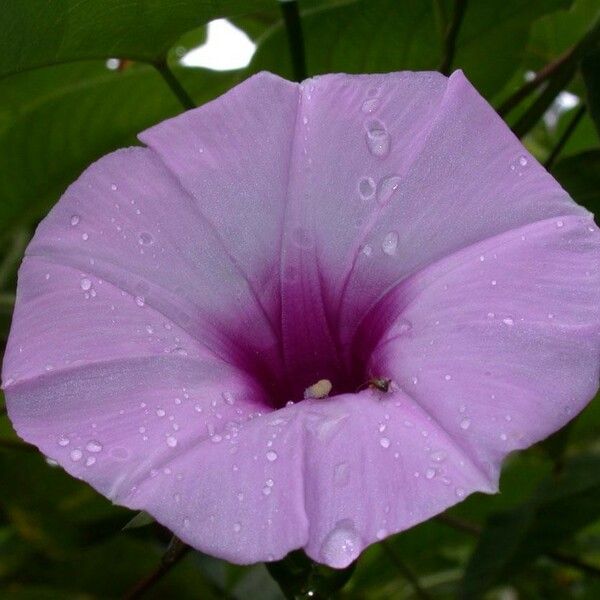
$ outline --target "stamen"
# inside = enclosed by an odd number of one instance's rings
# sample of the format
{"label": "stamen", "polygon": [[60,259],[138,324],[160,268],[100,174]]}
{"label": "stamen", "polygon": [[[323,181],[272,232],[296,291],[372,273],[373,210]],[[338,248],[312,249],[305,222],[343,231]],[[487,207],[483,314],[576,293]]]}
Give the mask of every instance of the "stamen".
{"label": "stamen", "polygon": [[319,399],[324,398],[328,396],[332,389],[332,384],[330,380],[326,379],[321,379],[311,386],[305,389],[304,394],[304,399]]}

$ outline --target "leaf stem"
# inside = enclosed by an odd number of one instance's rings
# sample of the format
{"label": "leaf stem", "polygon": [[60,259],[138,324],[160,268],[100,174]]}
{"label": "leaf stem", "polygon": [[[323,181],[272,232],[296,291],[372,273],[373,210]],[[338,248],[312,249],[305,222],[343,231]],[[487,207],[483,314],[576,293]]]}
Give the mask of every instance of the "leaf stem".
{"label": "leaf stem", "polygon": [[585,114],[586,108],[585,104],[582,104],[577,110],[573,116],[565,130],[561,136],[545,162],[544,165],[547,170],[551,169],[560,153],[563,149],[570,137]]}
{"label": "leaf stem", "polygon": [[303,81],[307,76],[305,57],[304,43],[301,20],[297,0],[279,0],[283,18],[287,34],[294,78],[298,82]]}
{"label": "leaf stem", "polygon": [[[546,91],[540,96],[539,100],[544,96],[545,106],[549,106],[554,98],[568,83],[577,71],[579,61],[593,48],[598,45],[600,38],[600,17],[597,17],[587,32],[578,42],[556,59],[540,69],[533,79],[527,82],[507,99],[498,109],[499,115],[504,116],[514,108],[531,93],[540,87],[545,81],[550,80]],[[548,88],[555,92],[553,96],[545,94]],[[535,112],[544,107],[544,103],[540,102]],[[553,79],[559,80],[560,85],[553,85]],[[534,108],[535,103],[528,110],[526,114]],[[522,120],[527,115],[523,115]]]}
{"label": "leaf stem", "polygon": [[390,561],[398,570],[401,573],[402,577],[408,581],[412,587],[416,596],[422,600],[431,600],[431,597],[420,584],[419,580],[409,567],[404,563],[387,541],[381,541],[380,545]]}
{"label": "leaf stem", "polygon": [[170,541],[164,554],[162,557],[158,566],[146,576],[140,580],[123,596],[123,600],[134,600],[140,598],[169,572],[187,553],[191,548],[175,536],[173,536]]}
{"label": "leaf stem", "polygon": [[197,107],[193,100],[182,86],[169,67],[165,60],[161,62],[153,63],[153,65],[179,101],[184,109],[187,110]]}
{"label": "leaf stem", "polygon": [[500,116],[505,116],[510,112],[523,100],[542,85],[546,81],[551,77],[567,63],[570,61],[575,49],[575,45],[568,50],[556,59],[543,67],[536,73],[534,77],[525,83],[510,96],[498,107],[497,111]]}
{"label": "leaf stem", "polygon": [[445,75],[449,75],[452,69],[456,48],[456,42],[463,21],[467,6],[467,0],[455,0],[452,18],[446,30],[444,41],[444,54],[438,70]]}

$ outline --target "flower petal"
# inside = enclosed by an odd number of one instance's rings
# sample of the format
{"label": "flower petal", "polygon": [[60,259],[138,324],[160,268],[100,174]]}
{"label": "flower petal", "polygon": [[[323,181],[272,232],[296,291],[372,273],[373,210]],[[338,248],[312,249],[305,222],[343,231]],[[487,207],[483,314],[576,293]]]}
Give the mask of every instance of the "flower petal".
{"label": "flower petal", "polygon": [[306,510],[309,522],[309,539],[305,549],[311,558],[337,568],[343,568],[355,560],[364,547],[392,534],[410,527],[437,514],[474,491],[495,491],[495,482],[466,455],[460,445],[441,428],[418,404],[402,391],[383,393],[367,389],[359,394],[339,396],[322,402],[301,403],[307,433],[305,443]]}
{"label": "flower petal", "polygon": [[561,427],[586,405],[598,389],[600,361],[600,233],[589,217],[571,216],[543,220],[502,234],[448,256],[394,287],[362,323],[361,342],[373,370],[388,375],[444,428],[493,479],[497,478],[502,459],[511,451],[531,445]]}
{"label": "flower petal", "polygon": [[[295,295],[300,288],[314,306],[321,297],[326,317],[315,323],[315,329],[340,332],[339,346],[348,346],[363,312],[396,282],[444,256],[476,242],[541,219],[570,214],[585,214],[537,161],[531,157],[497,114],[458,71],[448,79],[436,73],[402,73],[366,76],[326,75],[303,83],[294,162],[296,178],[291,180],[288,214],[302,220],[309,241],[303,262],[293,254],[293,239],[290,235],[288,268],[295,268]],[[294,333],[302,352],[303,328]],[[304,310],[300,303],[294,314]]]}

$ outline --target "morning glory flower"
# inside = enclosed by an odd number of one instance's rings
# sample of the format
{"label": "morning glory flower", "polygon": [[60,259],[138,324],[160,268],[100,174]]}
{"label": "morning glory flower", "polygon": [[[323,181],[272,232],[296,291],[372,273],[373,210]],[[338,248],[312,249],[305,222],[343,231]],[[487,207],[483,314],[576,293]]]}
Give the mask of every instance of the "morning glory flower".
{"label": "morning glory flower", "polygon": [[20,436],[118,504],[147,511],[191,546],[238,564],[274,560],[299,547],[317,561],[341,568],[353,561],[366,546],[427,519],[475,492],[496,492],[502,459],[559,429],[585,406],[598,389],[600,306],[600,236],[589,212],[577,205],[527,151],[463,76],[407,72],[383,75],[327,75],[296,84],[262,72],[211,103],[154,126],[139,136],[144,146],[115,151],[86,169],[39,226],[21,267],[13,325],[2,371],[9,415]]}

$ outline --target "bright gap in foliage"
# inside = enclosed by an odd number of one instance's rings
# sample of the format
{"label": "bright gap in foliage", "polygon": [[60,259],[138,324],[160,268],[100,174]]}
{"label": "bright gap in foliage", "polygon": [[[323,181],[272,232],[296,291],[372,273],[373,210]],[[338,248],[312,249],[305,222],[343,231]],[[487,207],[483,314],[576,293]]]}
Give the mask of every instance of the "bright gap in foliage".
{"label": "bright gap in foliage", "polygon": [[208,23],[207,41],[200,46],[187,52],[181,59],[182,64],[189,67],[202,67],[218,71],[232,70],[247,67],[254,53],[256,46],[245,32],[235,26],[226,19],[218,19]]}

